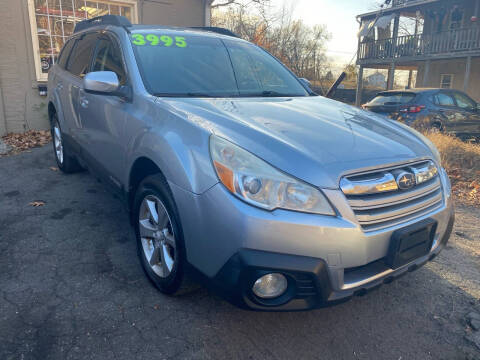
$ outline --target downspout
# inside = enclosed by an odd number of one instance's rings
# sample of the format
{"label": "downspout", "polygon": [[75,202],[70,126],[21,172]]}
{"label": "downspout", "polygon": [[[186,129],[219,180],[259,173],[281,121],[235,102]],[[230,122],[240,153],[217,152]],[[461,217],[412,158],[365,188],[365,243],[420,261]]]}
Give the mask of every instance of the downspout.
{"label": "downspout", "polygon": [[0,80],[0,136],[6,135],[7,131],[6,117],[5,113],[4,102],[3,92],[2,88],[1,79]]}
{"label": "downspout", "polygon": [[138,2],[139,8],[139,12],[138,17],[139,15],[139,24],[143,24],[144,5],[144,0],[139,0]]}
{"label": "downspout", "polygon": [[207,26],[211,26],[211,4],[212,4],[214,0],[203,0],[204,4],[204,26],[209,27]]}

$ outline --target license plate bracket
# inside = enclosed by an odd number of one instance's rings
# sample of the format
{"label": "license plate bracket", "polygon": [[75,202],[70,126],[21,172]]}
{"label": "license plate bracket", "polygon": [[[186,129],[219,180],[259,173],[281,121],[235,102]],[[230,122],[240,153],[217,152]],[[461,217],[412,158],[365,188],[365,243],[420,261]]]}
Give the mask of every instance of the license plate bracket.
{"label": "license plate bracket", "polygon": [[437,222],[432,219],[426,219],[412,225],[394,232],[391,239],[388,254],[386,258],[386,264],[393,269],[399,268],[404,265],[429,253],[433,243],[437,226]]}

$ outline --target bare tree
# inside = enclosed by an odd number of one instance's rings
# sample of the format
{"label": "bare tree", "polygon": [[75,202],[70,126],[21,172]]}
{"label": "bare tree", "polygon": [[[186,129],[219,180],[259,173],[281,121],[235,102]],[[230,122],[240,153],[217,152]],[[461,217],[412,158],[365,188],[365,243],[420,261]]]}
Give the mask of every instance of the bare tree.
{"label": "bare tree", "polygon": [[325,53],[325,44],[329,37],[324,25],[319,25],[311,27],[306,25],[300,20],[296,20],[292,18],[293,9],[284,6],[279,12],[273,14],[267,1],[263,4],[258,3],[253,6],[231,6],[213,11],[212,24],[230,29],[244,39],[255,43],[264,48],[282,61],[299,76],[318,81],[327,61]]}
{"label": "bare tree", "polygon": [[246,6],[257,5],[264,6],[268,4],[270,4],[270,0],[219,0],[215,0],[211,6],[212,9],[217,9],[222,7],[233,6],[231,5]]}

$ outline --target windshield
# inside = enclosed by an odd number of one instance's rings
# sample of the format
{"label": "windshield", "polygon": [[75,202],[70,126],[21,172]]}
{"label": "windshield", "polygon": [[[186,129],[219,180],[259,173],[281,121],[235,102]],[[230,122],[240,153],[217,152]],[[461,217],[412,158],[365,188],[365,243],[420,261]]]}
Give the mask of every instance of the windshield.
{"label": "windshield", "polygon": [[412,101],[416,96],[414,93],[383,93],[385,94],[380,94],[371,101],[369,105],[399,105],[406,104]]}
{"label": "windshield", "polygon": [[142,74],[143,79],[149,92],[157,96],[194,97],[237,97],[308,96],[308,92],[292,74],[272,56],[258,47],[242,41],[228,40],[180,32],[153,30],[144,30],[131,33],[131,39]]}

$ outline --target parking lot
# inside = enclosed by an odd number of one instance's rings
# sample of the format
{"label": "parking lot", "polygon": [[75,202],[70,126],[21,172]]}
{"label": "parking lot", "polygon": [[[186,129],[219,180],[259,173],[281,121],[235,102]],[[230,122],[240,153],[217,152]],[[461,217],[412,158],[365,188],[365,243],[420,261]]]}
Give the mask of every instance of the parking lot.
{"label": "parking lot", "polygon": [[0,159],[0,359],[308,359],[480,359],[480,351],[471,340],[474,336],[464,318],[471,311],[480,312],[480,212],[478,208],[457,207],[457,223],[450,244],[436,260],[425,267],[371,293],[337,306],[308,312],[288,313],[268,313],[250,312],[236,308],[202,287],[191,293],[175,298],[162,295],[152,286],[144,275],[137,257],[134,237],[123,205],[87,172],[68,176],[57,171],[50,145],[29,152]]}

